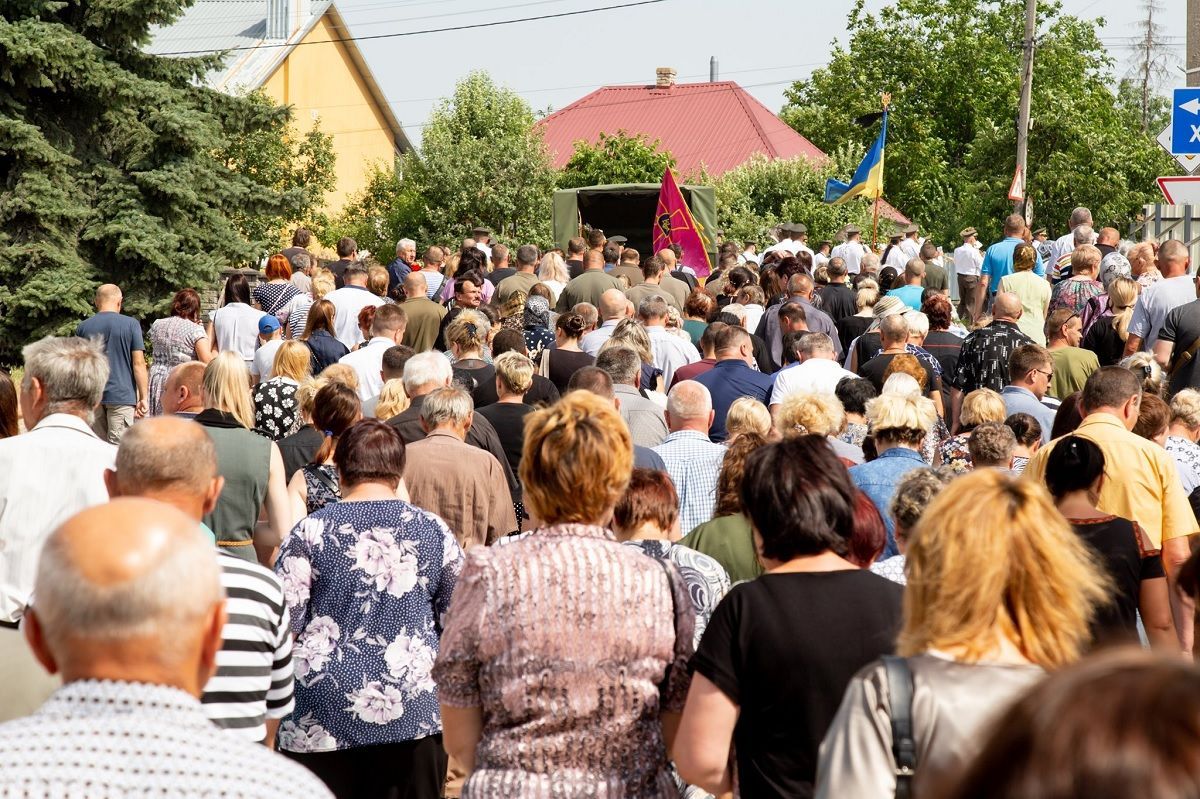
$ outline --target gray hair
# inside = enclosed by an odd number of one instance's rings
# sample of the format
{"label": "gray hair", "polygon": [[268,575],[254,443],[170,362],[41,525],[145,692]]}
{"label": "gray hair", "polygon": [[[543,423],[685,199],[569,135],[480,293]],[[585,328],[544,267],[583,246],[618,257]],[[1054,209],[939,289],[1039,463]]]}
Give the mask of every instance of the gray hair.
{"label": "gray hair", "polygon": [[126,430],[117,451],[115,466],[122,495],[138,494],[155,489],[176,488],[203,495],[219,472],[215,447],[211,438],[199,425],[179,418],[159,417],[144,420]]}
{"label": "gray hair", "polygon": [[458,387],[445,387],[433,391],[425,397],[420,410],[420,418],[430,428],[435,428],[450,422],[461,425],[467,422],[474,410],[472,398],[468,392]]}
{"label": "gray hair", "polygon": [[77,337],[46,337],[23,348],[24,370],[21,386],[26,390],[35,378],[41,385],[48,401],[46,415],[58,412],[75,413],[84,412],[91,413],[100,403],[110,370],[103,340],[98,337],[90,340]]}
{"label": "gray hair", "polygon": [[516,257],[517,263],[522,266],[530,266],[538,263],[539,256],[539,252],[537,247],[531,244],[525,244],[517,248]]}
{"label": "gray hair", "polygon": [[659,295],[653,295],[641,301],[638,307],[638,314],[641,319],[659,319],[666,318],[668,314],[668,306],[664,298]]}
{"label": "gray hair", "polygon": [[707,417],[713,408],[711,395],[708,389],[701,383],[689,379],[675,384],[668,394],[667,410],[675,419],[697,419]]}
{"label": "gray hair", "polygon": [[638,386],[642,364],[640,355],[629,345],[617,344],[606,349],[598,354],[595,365],[609,374],[615,384]]}
{"label": "gray hair", "polygon": [[921,337],[928,335],[930,326],[928,317],[925,313],[918,311],[909,311],[903,315],[906,321],[910,335],[915,335]]}
{"label": "gray hair", "polygon": [[[106,585],[96,585],[83,574],[61,529],[50,535],[41,551],[35,583],[35,610],[48,639],[57,648],[62,645],[63,636],[119,641],[137,637],[158,636],[162,641],[159,651],[172,660],[178,655],[173,644],[177,632],[200,618],[224,597],[218,564],[210,541],[193,521],[185,534],[176,532],[170,547],[162,548],[160,559],[132,580]],[[164,506],[166,515],[182,515],[178,510]]]}
{"label": "gray hair", "polygon": [[860,270],[864,272],[878,272],[881,264],[881,260],[879,256],[874,253],[866,253],[860,260]]}
{"label": "gray hair", "polygon": [[397,242],[396,251],[398,253],[403,249],[410,247],[415,250],[416,245],[414,240],[407,238],[402,238]]}
{"label": "gray hair", "polygon": [[415,355],[407,361],[404,367],[403,380],[405,390],[410,397],[418,396],[417,392],[424,387],[429,385],[444,386],[453,378],[453,369],[448,359],[441,352],[425,352]]}
{"label": "gray hair", "polygon": [[302,271],[312,266],[312,256],[306,252],[300,252],[291,256],[290,261],[293,271]]}
{"label": "gray hair", "polygon": [[1074,228],[1073,235],[1073,242],[1076,247],[1083,245],[1092,245],[1096,239],[1096,235],[1089,222],[1088,224],[1081,224]]}
{"label": "gray hair", "polygon": [[1081,225],[1091,225],[1093,221],[1092,213],[1088,208],[1080,206],[1073,209],[1070,219],[1070,227],[1073,229]]}
{"label": "gray hair", "polygon": [[798,355],[810,357],[818,353],[836,354],[836,348],[831,338],[826,334],[818,332],[810,332],[800,337],[795,348]]}

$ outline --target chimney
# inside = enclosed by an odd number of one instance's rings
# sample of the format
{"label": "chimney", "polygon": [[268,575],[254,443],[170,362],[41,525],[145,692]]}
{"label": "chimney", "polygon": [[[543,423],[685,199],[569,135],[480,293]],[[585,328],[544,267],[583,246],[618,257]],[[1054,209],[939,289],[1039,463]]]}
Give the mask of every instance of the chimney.
{"label": "chimney", "polygon": [[656,87],[661,88],[669,88],[674,85],[677,74],[676,68],[671,67],[660,67],[656,69]]}
{"label": "chimney", "polygon": [[710,59],[710,82],[717,82],[719,78],[718,76],[719,70],[719,63],[716,56],[712,56]]}
{"label": "chimney", "polygon": [[289,0],[267,0],[266,19],[266,40],[286,40],[291,32]]}

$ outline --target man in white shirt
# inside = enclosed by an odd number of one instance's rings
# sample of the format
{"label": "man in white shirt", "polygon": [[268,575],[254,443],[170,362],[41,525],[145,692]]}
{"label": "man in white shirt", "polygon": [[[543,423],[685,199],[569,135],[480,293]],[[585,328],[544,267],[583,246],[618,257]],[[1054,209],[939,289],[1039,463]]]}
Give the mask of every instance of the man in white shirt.
{"label": "man in white shirt", "polygon": [[1075,250],[1074,230],[1081,225],[1093,226],[1093,218],[1089,209],[1085,207],[1077,207],[1072,210],[1070,221],[1070,231],[1053,242],[1050,246],[1051,256],[1047,263],[1052,266],[1062,259],[1064,255],[1068,255]]}
{"label": "man in white shirt", "polygon": [[474,239],[474,247],[485,253],[490,261],[492,256],[492,250],[490,244],[491,232],[488,227],[478,226],[472,229],[472,235]]}
{"label": "man in white shirt", "polygon": [[46,538],[59,525],[80,510],[108,501],[104,472],[115,464],[116,447],[96,437],[90,419],[99,405],[110,370],[103,343],[83,339],[47,337],[24,348],[24,372],[18,395],[27,433],[0,441],[0,670],[0,722],[29,713],[52,693],[60,681],[39,667],[17,628],[32,594],[39,556]]}
{"label": "man in white shirt", "polygon": [[700,353],[687,337],[677,335],[666,330],[665,326],[669,313],[667,303],[662,297],[655,295],[641,301],[638,310],[639,317],[643,324],[650,340],[655,366],[663,371],[664,384],[669,386],[676,369],[701,360]]}
{"label": "man in white shirt", "polygon": [[595,357],[603,344],[610,339],[618,323],[627,317],[628,300],[624,292],[619,289],[608,289],[601,294],[598,307],[601,323],[598,327],[585,335],[580,342],[580,349],[584,352]]}
{"label": "man in white shirt", "polygon": [[343,275],[345,285],[326,295],[325,299],[332,303],[335,309],[334,325],[336,338],[349,349],[353,350],[364,338],[358,324],[358,314],[364,308],[370,306],[378,307],[386,304],[384,299],[367,290],[368,269],[357,261],[347,266]]}
{"label": "man in white shirt", "polygon": [[831,258],[838,257],[842,258],[850,275],[857,274],[860,270],[861,261],[867,250],[860,240],[861,231],[857,226],[851,225],[846,227],[845,232],[846,240],[832,249]]}
{"label": "man in white shirt", "polygon": [[391,347],[402,343],[407,323],[406,313],[400,305],[386,304],[378,308],[371,326],[372,338],[361,348],[342,357],[339,362],[351,366],[357,374],[359,384],[358,393],[360,398],[364,403],[379,395],[383,387],[382,366],[384,354]]}
{"label": "man in white shirt", "polygon": [[959,315],[972,322],[980,288],[980,278],[983,255],[975,227],[969,227],[959,232],[964,243],[953,251],[952,260],[959,293]]}
{"label": "man in white shirt", "polygon": [[764,249],[762,255],[779,251],[793,252],[794,243],[791,236],[791,223],[782,223],[776,228],[777,241]]}
{"label": "man in white shirt", "polygon": [[889,238],[889,243],[885,251],[885,256],[883,262],[883,266],[895,268],[897,275],[902,274],[910,259],[901,247],[901,243],[903,239],[903,234],[899,232],[895,232]]}
{"label": "man in white shirt", "polygon": [[900,242],[900,249],[907,255],[909,260],[920,258],[920,249],[923,242],[919,239],[919,227],[915,224],[909,224],[903,228],[904,239]]}
{"label": "man in white shirt", "polygon": [[789,396],[799,393],[822,393],[833,394],[839,382],[845,378],[856,378],[856,374],[845,369],[838,363],[832,338],[823,333],[786,334],[784,342],[785,354],[792,345],[797,362],[782,369],[776,376],[770,400],[772,414]]}
{"label": "man in white shirt", "polygon": [[263,315],[258,323],[259,335],[259,345],[256,351],[251,368],[251,377],[257,384],[269,379],[271,375],[274,359],[279,349],[283,344],[281,327],[278,318],[272,315]]}
{"label": "man in white shirt", "polygon": [[792,251],[794,255],[798,255],[802,252],[808,253],[810,257],[815,257],[812,249],[808,247],[806,242],[808,237],[806,224],[798,223],[793,223],[791,228],[793,247]]}

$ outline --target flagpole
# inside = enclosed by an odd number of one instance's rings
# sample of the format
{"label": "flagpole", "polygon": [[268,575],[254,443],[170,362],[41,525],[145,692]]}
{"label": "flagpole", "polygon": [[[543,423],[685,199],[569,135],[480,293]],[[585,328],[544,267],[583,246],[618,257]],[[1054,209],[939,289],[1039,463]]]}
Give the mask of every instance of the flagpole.
{"label": "flagpole", "polygon": [[[872,249],[875,249],[877,245],[877,239],[881,193],[880,195],[874,198],[873,225],[871,244]],[[882,105],[885,115],[890,105],[891,95],[886,92],[881,95]],[[879,191],[882,192],[882,184]]]}

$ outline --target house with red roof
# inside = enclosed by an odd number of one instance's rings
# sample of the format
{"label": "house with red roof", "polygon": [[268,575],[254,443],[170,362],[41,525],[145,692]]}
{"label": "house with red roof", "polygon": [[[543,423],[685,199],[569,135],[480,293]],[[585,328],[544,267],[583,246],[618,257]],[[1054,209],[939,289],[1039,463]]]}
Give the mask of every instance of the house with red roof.
{"label": "house with red roof", "polygon": [[[735,82],[723,81],[677,84],[673,68],[658,68],[655,85],[604,86],[539,121],[555,167],[561,169],[573,154],[576,141],[597,142],[601,132],[614,134],[622,130],[631,135],[643,134],[651,140],[657,139],[676,159],[676,171],[681,175],[694,174],[702,164],[713,177],[738,167],[759,152],[773,159],[804,157],[819,165],[829,157]],[[910,221],[887,203],[881,200],[880,215],[905,224]]]}

